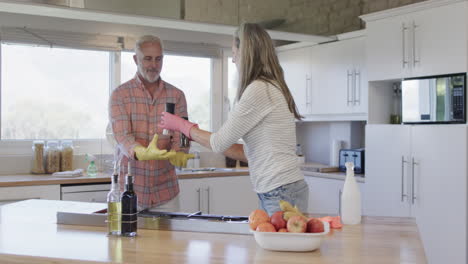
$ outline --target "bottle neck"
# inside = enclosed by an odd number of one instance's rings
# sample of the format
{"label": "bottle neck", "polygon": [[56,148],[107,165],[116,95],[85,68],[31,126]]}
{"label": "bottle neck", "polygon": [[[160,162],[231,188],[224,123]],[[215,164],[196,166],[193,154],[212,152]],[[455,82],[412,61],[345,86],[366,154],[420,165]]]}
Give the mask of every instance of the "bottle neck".
{"label": "bottle neck", "polygon": [[120,185],[118,179],[118,175],[113,175],[113,177],[111,185],[111,189],[114,190],[118,190],[120,189]]}
{"label": "bottle neck", "polygon": [[131,182],[129,183],[127,183],[126,186],[126,191],[133,191],[133,183]]}

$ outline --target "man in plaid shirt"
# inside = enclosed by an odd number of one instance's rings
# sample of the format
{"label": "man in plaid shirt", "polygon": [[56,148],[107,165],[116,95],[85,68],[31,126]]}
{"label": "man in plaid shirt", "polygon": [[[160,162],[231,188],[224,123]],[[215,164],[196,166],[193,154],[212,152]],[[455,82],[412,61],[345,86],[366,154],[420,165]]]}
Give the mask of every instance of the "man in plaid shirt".
{"label": "man in plaid shirt", "polygon": [[138,198],[138,206],[140,210],[148,208],[163,211],[179,211],[179,201],[178,197],[179,187],[174,165],[179,166],[184,166],[191,155],[185,154],[189,149],[181,149],[179,145],[180,139],[180,133],[171,132],[173,136],[162,135],[162,129],[156,127],[167,102],[175,104],[175,115],[188,118],[186,100],[183,92],[177,88],[161,79],[160,74],[163,62],[163,49],[161,40],[157,36],[145,35],[136,42],[134,60],[138,68],[135,77],[116,88],[111,95],[109,105],[110,121],[115,138],[118,144],[117,151],[121,166],[120,175],[120,182],[125,183],[124,175],[128,172],[127,164],[130,159],[134,180],[134,189]]}

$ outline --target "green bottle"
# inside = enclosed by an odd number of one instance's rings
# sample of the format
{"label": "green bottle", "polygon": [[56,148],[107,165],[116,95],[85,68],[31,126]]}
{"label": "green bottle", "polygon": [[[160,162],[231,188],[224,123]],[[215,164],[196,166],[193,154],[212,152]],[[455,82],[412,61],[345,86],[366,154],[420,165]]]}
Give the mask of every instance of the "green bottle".
{"label": "green bottle", "polygon": [[87,175],[90,177],[96,177],[97,175],[97,168],[95,164],[95,163],[94,159],[93,162],[92,160],[87,168]]}

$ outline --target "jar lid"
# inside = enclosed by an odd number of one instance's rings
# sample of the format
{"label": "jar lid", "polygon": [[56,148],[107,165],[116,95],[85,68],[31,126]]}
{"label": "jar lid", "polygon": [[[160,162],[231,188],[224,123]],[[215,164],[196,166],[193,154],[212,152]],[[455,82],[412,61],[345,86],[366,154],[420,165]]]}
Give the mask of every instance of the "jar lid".
{"label": "jar lid", "polygon": [[62,140],[61,143],[62,146],[66,146],[66,147],[70,146],[74,145],[73,144],[72,140]]}
{"label": "jar lid", "polygon": [[56,140],[48,140],[47,143],[47,147],[58,147],[58,141]]}

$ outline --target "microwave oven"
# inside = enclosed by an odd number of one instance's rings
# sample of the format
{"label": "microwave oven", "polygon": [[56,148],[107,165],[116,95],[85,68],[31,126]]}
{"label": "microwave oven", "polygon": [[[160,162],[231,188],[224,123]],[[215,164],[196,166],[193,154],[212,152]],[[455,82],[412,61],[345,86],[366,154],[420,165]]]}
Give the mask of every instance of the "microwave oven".
{"label": "microwave oven", "polygon": [[402,122],[406,124],[419,124],[417,123],[427,124],[466,123],[466,73],[451,74],[413,78],[404,79],[401,85],[402,107]]}

